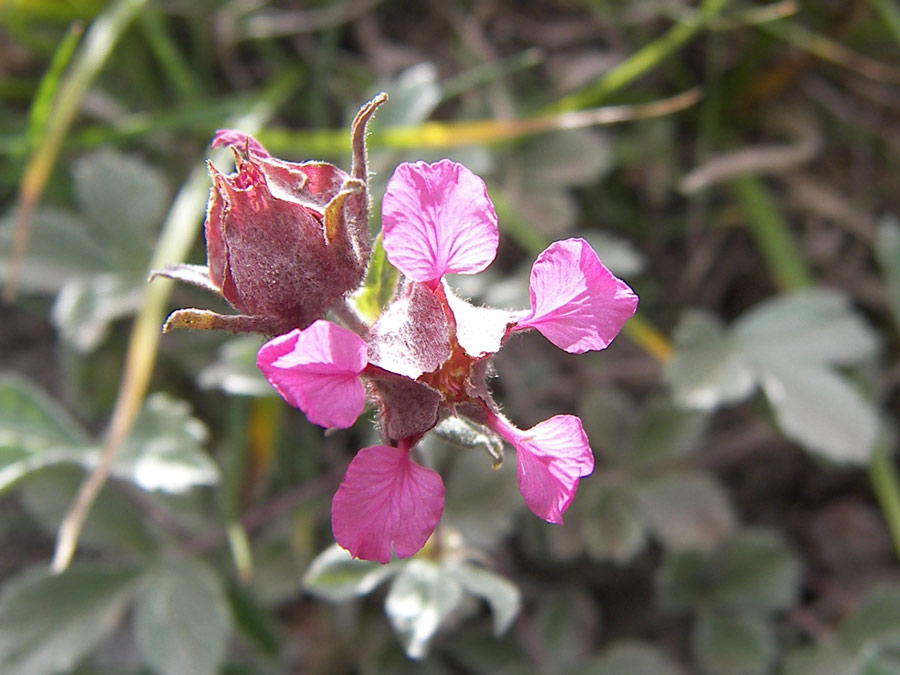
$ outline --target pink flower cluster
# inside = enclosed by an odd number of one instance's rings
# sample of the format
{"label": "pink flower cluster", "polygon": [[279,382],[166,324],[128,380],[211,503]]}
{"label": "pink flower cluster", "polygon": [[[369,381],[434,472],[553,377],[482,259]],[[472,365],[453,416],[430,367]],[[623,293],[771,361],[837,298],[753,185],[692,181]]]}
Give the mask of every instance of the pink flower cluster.
{"label": "pink flower cluster", "polygon": [[502,416],[486,385],[489,359],[512,333],[535,329],[564,351],[578,353],[606,348],[637,308],[637,295],[602,264],[586,240],[576,238],[555,242],[538,256],[530,275],[531,310],[513,312],[475,306],[456,296],[443,278],[447,273],[474,274],[484,270],[495,258],[499,238],[497,218],[483,181],[462,165],[444,159],[431,165],[423,162],[400,164],[388,184],[382,207],[383,243],[388,260],[403,274],[394,297],[373,325],[353,330],[322,319],[273,339],[260,348],[257,364],[268,380],[287,402],[303,411],[311,422],[326,427],[349,428],[363,411],[368,397],[377,409],[384,444],[361,449],[351,462],[332,502],[332,527],[336,541],[355,557],[387,563],[392,555],[408,558],[423,547],[442,515],[445,489],[439,474],[413,461],[410,453],[417,442],[447,416],[462,416],[496,433],[515,448],[518,486],[529,510],[550,523],[560,523],[581,478],[592,472],[595,461],[579,417],[561,414],[522,431]]}

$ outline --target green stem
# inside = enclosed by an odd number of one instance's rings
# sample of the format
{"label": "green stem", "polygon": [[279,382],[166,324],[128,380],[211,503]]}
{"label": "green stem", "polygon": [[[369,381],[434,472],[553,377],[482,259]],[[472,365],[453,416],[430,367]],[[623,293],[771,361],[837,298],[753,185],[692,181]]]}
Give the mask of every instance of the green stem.
{"label": "green stem", "polygon": [[894,464],[885,442],[880,440],[876,445],[869,467],[869,478],[883,514],[888,526],[897,556],[900,558],[900,477]]}
{"label": "green stem", "polygon": [[900,10],[894,0],[869,0],[869,3],[895,41],[900,45]]}
{"label": "green stem", "polygon": [[682,47],[699,32],[727,6],[729,0],[705,0],[700,10],[690,15],[670,28],[665,34],[641,48],[627,59],[610,70],[601,78],[583,90],[563,98],[551,107],[551,111],[576,110],[599,105],[612,93],[624,87],[639,77],[665,61],[667,57]]}
{"label": "green stem", "polygon": [[795,241],[788,224],[782,216],[764,183],[759,178],[752,176],[744,176],[731,181],[732,189],[748,219],[751,232],[778,286],[783,289],[794,289],[810,286],[813,282],[813,277]]}

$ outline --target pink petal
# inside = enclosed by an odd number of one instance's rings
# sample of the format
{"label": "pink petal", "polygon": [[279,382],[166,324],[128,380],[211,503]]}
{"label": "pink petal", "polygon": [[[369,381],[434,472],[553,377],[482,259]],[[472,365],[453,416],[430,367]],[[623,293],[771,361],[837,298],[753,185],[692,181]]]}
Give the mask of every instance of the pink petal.
{"label": "pink petal", "polygon": [[408,277],[419,282],[433,282],[448,273],[474,274],[485,269],[495,257],[499,239],[497,217],[483,181],[462,165],[445,159],[433,164],[422,162],[399,164],[388,183],[382,205],[383,243],[388,260]]}
{"label": "pink petal", "polygon": [[570,353],[579,353],[606,348],[636,310],[638,299],[630,287],[611,273],[600,261],[597,255],[587,242],[578,237],[553,243],[538,256],[532,268],[530,281],[531,313],[518,322],[514,330],[533,328],[539,331],[552,343]]}
{"label": "pink petal", "polygon": [[362,411],[365,403],[365,392],[358,376],[367,364],[365,343],[351,331],[330,322],[318,320],[303,330],[297,329],[268,341],[258,352],[257,365],[271,384],[289,404],[302,410],[311,422],[327,428],[346,428],[351,426]]}
{"label": "pink petal", "polygon": [[500,416],[493,415],[488,424],[516,448],[517,475],[519,489],[529,509],[537,516],[549,522],[561,524],[563,512],[567,509],[574,497],[580,477],[590,474],[594,467],[594,458],[580,419],[571,415],[557,415],[524,431],[518,429]]}
{"label": "pink petal", "polygon": [[440,476],[435,472],[412,462],[408,449],[380,445],[362,449],[351,462],[332,502],[332,527],[335,541],[357,558],[387,563],[390,559],[392,548],[398,558],[410,557],[422,548],[432,533],[441,516],[444,502],[444,487]]}
{"label": "pink petal", "polygon": [[269,157],[269,153],[265,149],[255,138],[238,130],[232,129],[221,129],[217,130],[211,143],[211,148],[226,147],[235,147],[242,152],[246,147],[260,157]]}

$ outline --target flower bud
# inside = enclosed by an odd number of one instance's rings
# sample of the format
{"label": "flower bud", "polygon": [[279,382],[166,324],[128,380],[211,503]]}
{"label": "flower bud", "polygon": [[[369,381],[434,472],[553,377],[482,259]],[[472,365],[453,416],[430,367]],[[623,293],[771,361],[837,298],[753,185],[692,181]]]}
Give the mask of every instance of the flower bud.
{"label": "flower bud", "polygon": [[166,326],[223,329],[237,332],[252,331],[274,334],[307,327],[359,286],[365,274],[371,251],[368,227],[369,206],[365,146],[365,128],[367,121],[387,96],[383,95],[364,105],[354,121],[351,133],[353,164],[350,174],[326,162],[291,163],[271,156],[254,138],[228,129],[218,132],[212,146],[229,145],[235,153],[235,172],[225,175],[209,164],[213,184],[207,210],[205,228],[209,282],[198,283],[196,270],[184,265],[169,268],[161,274],[211,288],[219,293],[244,316],[226,317],[196,310],[182,310],[172,315]]}

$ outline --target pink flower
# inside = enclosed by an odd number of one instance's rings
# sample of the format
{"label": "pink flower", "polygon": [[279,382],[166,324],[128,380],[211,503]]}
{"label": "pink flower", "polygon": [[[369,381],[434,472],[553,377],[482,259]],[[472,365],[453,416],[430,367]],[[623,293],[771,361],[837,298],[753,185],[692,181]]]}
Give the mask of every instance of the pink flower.
{"label": "pink flower", "polygon": [[332,505],[332,527],[335,540],[355,557],[387,563],[393,551],[400,558],[409,557],[422,548],[433,531],[442,514],[444,499],[444,488],[440,475],[411,461],[409,444],[401,444],[401,448],[380,445],[361,449],[350,464],[345,476],[334,497]]}
{"label": "pink flower", "polygon": [[411,279],[418,282],[432,282],[449,273],[475,274],[486,268],[495,257],[499,239],[497,217],[483,181],[462,165],[447,159],[433,164],[423,162],[399,164],[388,183],[382,205],[382,220],[384,231],[384,247],[389,261]]}
{"label": "pink flower", "polygon": [[594,467],[594,458],[580,419],[571,415],[557,415],[524,431],[516,428],[499,415],[492,415],[488,424],[517,449],[517,477],[519,489],[529,509],[537,516],[551,523],[562,524],[562,513],[567,509],[573,498],[580,478],[590,474]]}
{"label": "pink flower", "polygon": [[355,422],[365,406],[365,392],[359,376],[367,364],[365,343],[353,332],[332,323],[320,319],[302,331],[298,329],[269,341],[258,352],[257,365],[272,385],[289,404],[302,410],[311,422],[324,427],[347,428]]}
{"label": "pink flower", "polygon": [[596,253],[584,239],[575,238],[553,243],[538,256],[531,270],[530,291],[532,309],[529,315],[519,321],[514,329],[535,328],[559,348],[571,353],[605,349],[636,310],[638,298],[624,282],[613,275],[600,261]]}
{"label": "pink flower", "polygon": [[513,332],[535,329],[561,349],[574,353],[606,348],[635,310],[638,296],[604,267],[586,240],[570,239],[552,244],[535,260],[530,279],[531,311],[515,312],[474,306],[454,294],[442,277],[448,273],[477,273],[494,260],[498,243],[497,218],[482,180],[460,165],[444,159],[436,164],[401,164],[390,179],[383,202],[383,245],[388,258],[404,275],[393,298],[375,323],[360,331],[362,338],[323,320],[270,341],[259,352],[260,369],[288,402],[303,410],[311,421],[326,426],[349,426],[363,409],[363,381],[377,409],[384,444],[365,448],[353,459],[332,503],[332,526],[335,539],[356,557],[387,562],[392,554],[408,558],[424,545],[442,515],[444,487],[438,474],[413,462],[409,454],[421,437],[447,416],[463,416],[494,431],[516,449],[518,487],[529,510],[546,521],[561,524],[581,478],[593,472],[594,458],[580,419],[571,415],[557,415],[523,432],[501,416],[487,386],[488,361]]}

